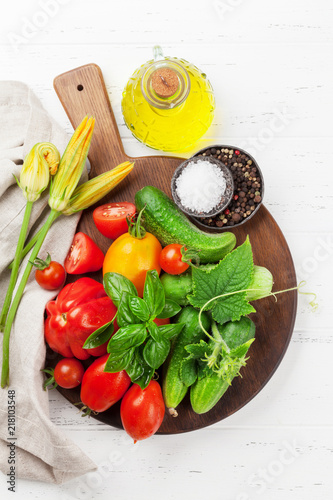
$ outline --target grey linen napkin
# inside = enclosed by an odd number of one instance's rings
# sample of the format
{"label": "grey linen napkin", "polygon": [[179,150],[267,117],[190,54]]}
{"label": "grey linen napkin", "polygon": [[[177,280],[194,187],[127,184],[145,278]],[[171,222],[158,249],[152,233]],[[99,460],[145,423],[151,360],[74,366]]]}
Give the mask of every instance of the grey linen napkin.
{"label": "grey linen napkin", "polygon": [[[32,271],[12,329],[10,345],[10,390],[15,390],[16,410],[15,436],[9,434],[7,413],[8,403],[8,388],[0,390],[0,470],[6,475],[9,471],[8,459],[10,451],[8,444],[14,436],[16,449],[15,476],[59,484],[95,469],[96,465],[49,420],[48,394],[42,388],[44,376],[40,370],[44,367],[45,349],[43,334],[43,315],[46,302],[54,297],[55,293],[41,289],[35,281]],[[0,307],[3,303],[9,278],[8,265],[13,258],[25,208],[25,198],[16,183],[13,174],[19,177],[20,169],[24,158],[34,144],[38,142],[52,142],[63,153],[69,138],[43,108],[40,102],[28,87],[20,82],[5,81],[0,83],[0,282]],[[47,236],[39,256],[46,257],[47,250],[51,253],[52,259],[63,262],[72,241],[78,221],[79,215],[73,215],[69,217],[62,216],[57,219]],[[48,195],[46,191],[41,199],[34,203],[30,227],[34,231],[40,227],[48,214]],[[2,334],[0,334],[0,359],[2,359]],[[27,261],[28,255],[21,266],[19,279]]]}

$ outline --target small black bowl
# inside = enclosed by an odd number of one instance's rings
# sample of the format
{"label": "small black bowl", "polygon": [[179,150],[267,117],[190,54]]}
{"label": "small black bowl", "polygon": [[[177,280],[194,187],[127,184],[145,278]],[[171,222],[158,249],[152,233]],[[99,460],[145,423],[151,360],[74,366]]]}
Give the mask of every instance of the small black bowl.
{"label": "small black bowl", "polygon": [[[191,218],[195,223],[203,228],[208,229],[208,228],[216,232],[222,232],[244,224],[249,220],[253,218],[260,208],[262,204],[264,195],[264,180],[261,169],[255,159],[246,151],[238,147],[231,146],[227,145],[212,145],[202,149],[193,155],[189,160],[195,158],[199,156],[204,156],[205,158],[214,157],[213,155],[206,156],[205,152],[209,150],[210,151],[213,149],[221,151],[226,149],[234,151],[239,151],[241,155],[246,155],[248,159],[252,161],[252,165],[257,169],[257,177],[260,177],[260,186],[259,190],[260,192],[261,200],[256,206],[252,213],[245,218],[239,222],[236,222],[232,225],[226,225],[219,227],[215,225],[211,225],[207,224],[202,220],[196,216],[191,215]],[[237,185],[235,185],[235,191],[233,195],[237,194]],[[223,157],[223,153],[221,152],[219,156]],[[222,162],[222,158],[218,161]]]}
{"label": "small black bowl", "polygon": [[[229,168],[225,166],[223,162],[213,157],[203,156],[198,154],[186,160],[179,165],[174,172],[171,182],[171,190],[173,199],[180,209],[189,216],[207,218],[212,217],[222,212],[229,204],[232,198],[234,191],[234,186],[233,177]],[[189,163],[195,163],[202,160],[208,162],[219,168],[223,174],[226,182],[226,189],[219,202],[215,207],[208,212],[198,212],[183,206],[177,191],[177,180]]]}

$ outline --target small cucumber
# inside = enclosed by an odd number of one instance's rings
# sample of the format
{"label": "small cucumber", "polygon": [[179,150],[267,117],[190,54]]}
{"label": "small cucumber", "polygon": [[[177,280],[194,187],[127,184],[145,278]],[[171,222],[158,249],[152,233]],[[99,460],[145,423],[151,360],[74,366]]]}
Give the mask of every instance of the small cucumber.
{"label": "small cucumber", "polygon": [[[183,329],[176,339],[172,347],[171,352],[164,366],[163,389],[163,394],[165,403],[168,408],[170,415],[177,416],[175,409],[180,403],[186,395],[188,388],[183,382],[180,376],[180,366],[183,359],[188,356],[185,346],[192,343],[198,343],[202,339],[206,337],[200,326],[198,321],[199,315],[199,311],[190,306],[184,308],[180,313],[177,319],[177,322],[186,324]],[[203,326],[207,331],[210,327],[211,321],[207,313],[203,313],[201,319]]]}
{"label": "small cucumber", "polygon": [[191,272],[187,272],[179,275],[171,275],[166,273],[161,276],[160,279],[164,289],[166,298],[173,300],[182,306],[190,304],[186,296],[192,292],[192,281]]}
{"label": "small cucumber", "polygon": [[146,186],[135,194],[135,205],[139,211],[146,207],[144,213],[144,225],[146,229],[157,237],[163,246],[173,243],[183,244],[187,247],[198,251],[201,263],[216,262],[220,260],[236,246],[236,239],[234,234],[230,232],[225,232],[221,234],[210,234],[202,231],[189,221],[185,215],[169,197],[163,192],[157,188],[152,186]]}
{"label": "small cucumber", "polygon": [[224,394],[230,386],[228,382],[224,379],[220,378],[217,373],[213,372],[210,377],[205,377],[201,380],[197,380],[191,387],[190,394],[190,399],[192,408],[194,412],[198,414],[202,414],[207,412],[214,407]]}
{"label": "small cucumber", "polygon": [[[242,317],[239,321],[231,321],[223,325],[218,325],[218,331],[221,335],[226,348],[231,357],[227,358],[222,358],[219,365],[220,370],[225,362],[226,373],[228,373],[229,380],[224,376],[222,376],[215,371],[213,369],[202,378],[196,380],[190,389],[190,399],[193,411],[198,414],[206,413],[214,407],[230,386],[233,379],[239,375],[239,369],[243,366],[246,359],[245,357],[255,335],[255,324],[247,317]],[[217,346],[213,339],[208,342],[213,346]],[[229,362],[232,361],[232,366]]]}

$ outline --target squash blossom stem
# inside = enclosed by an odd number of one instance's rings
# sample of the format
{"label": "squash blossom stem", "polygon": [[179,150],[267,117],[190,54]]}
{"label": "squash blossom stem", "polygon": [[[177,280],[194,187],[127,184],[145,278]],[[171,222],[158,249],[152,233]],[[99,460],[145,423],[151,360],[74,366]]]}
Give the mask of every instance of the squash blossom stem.
{"label": "squash blossom stem", "polygon": [[52,209],[41,231],[38,239],[32,251],[30,260],[27,264],[10,309],[8,313],[6,324],[4,329],[3,342],[3,357],[2,362],[1,385],[3,389],[9,382],[9,347],[11,328],[27,282],[33,266],[33,262],[37,256],[43,243],[48,231],[52,224],[61,213]]}
{"label": "squash blossom stem", "polygon": [[[41,229],[40,229],[30,241],[24,247],[21,253],[20,261],[22,261],[22,260],[27,254],[35,244],[38,239],[39,235],[40,235]],[[14,261],[12,261],[8,267],[8,269],[13,269]]]}
{"label": "squash blossom stem", "polygon": [[22,252],[28,228],[33,202],[27,201],[26,207],[16,250],[11,274],[8,289],[5,298],[0,317],[0,331],[3,331],[6,321],[7,316],[9,309],[15,285],[16,284],[19,267],[21,260]]}

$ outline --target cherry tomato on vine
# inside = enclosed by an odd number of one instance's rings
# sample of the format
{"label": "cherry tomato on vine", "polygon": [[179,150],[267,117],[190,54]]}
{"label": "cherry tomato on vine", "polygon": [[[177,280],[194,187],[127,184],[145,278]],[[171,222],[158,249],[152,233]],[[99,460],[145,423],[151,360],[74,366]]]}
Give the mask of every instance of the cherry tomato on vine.
{"label": "cherry tomato on vine", "polygon": [[126,219],[127,217],[132,218],[136,212],[136,208],[134,204],[127,202],[123,202],[121,203],[110,203],[99,206],[93,212],[93,220],[98,230],[105,236],[114,240],[128,231],[128,227]]}
{"label": "cherry tomato on vine", "polygon": [[70,249],[66,257],[64,264],[66,270],[68,274],[82,274],[97,271],[102,268],[104,258],[104,254],[94,241],[89,236],[82,232],[75,233],[75,235]]}
{"label": "cherry tomato on vine", "polygon": [[74,388],[81,384],[84,374],[84,368],[82,364],[78,359],[74,358],[64,358],[58,362],[54,370],[54,377],[57,384],[61,387],[69,389]]}
{"label": "cherry tomato on vine", "polygon": [[35,278],[37,283],[43,288],[49,290],[55,290],[61,287],[65,283],[66,273],[64,267],[60,263],[51,260],[49,252],[45,261],[41,259],[35,258],[34,265],[37,269],[35,273]]}
{"label": "cherry tomato on vine", "polygon": [[44,383],[45,390],[48,386],[55,387],[59,386],[66,389],[71,389],[76,387],[80,385],[82,381],[84,374],[84,368],[82,364],[78,359],[74,358],[63,358],[56,364],[55,368],[49,368],[42,370],[50,376]]}
{"label": "cherry tomato on vine", "polygon": [[126,393],[122,399],[120,411],[122,423],[125,430],[135,441],[146,439],[156,433],[162,423],[165,412],[165,406],[160,385],[155,380],[151,380],[149,384],[145,389],[141,389],[139,385],[134,383]]}
{"label": "cherry tomato on vine", "polygon": [[183,262],[182,259],[183,256],[181,250],[184,245],[178,244],[170,244],[163,248],[162,252],[161,252],[159,260],[161,268],[168,274],[176,275],[180,274],[184,272],[189,268],[189,264],[187,262]]}

